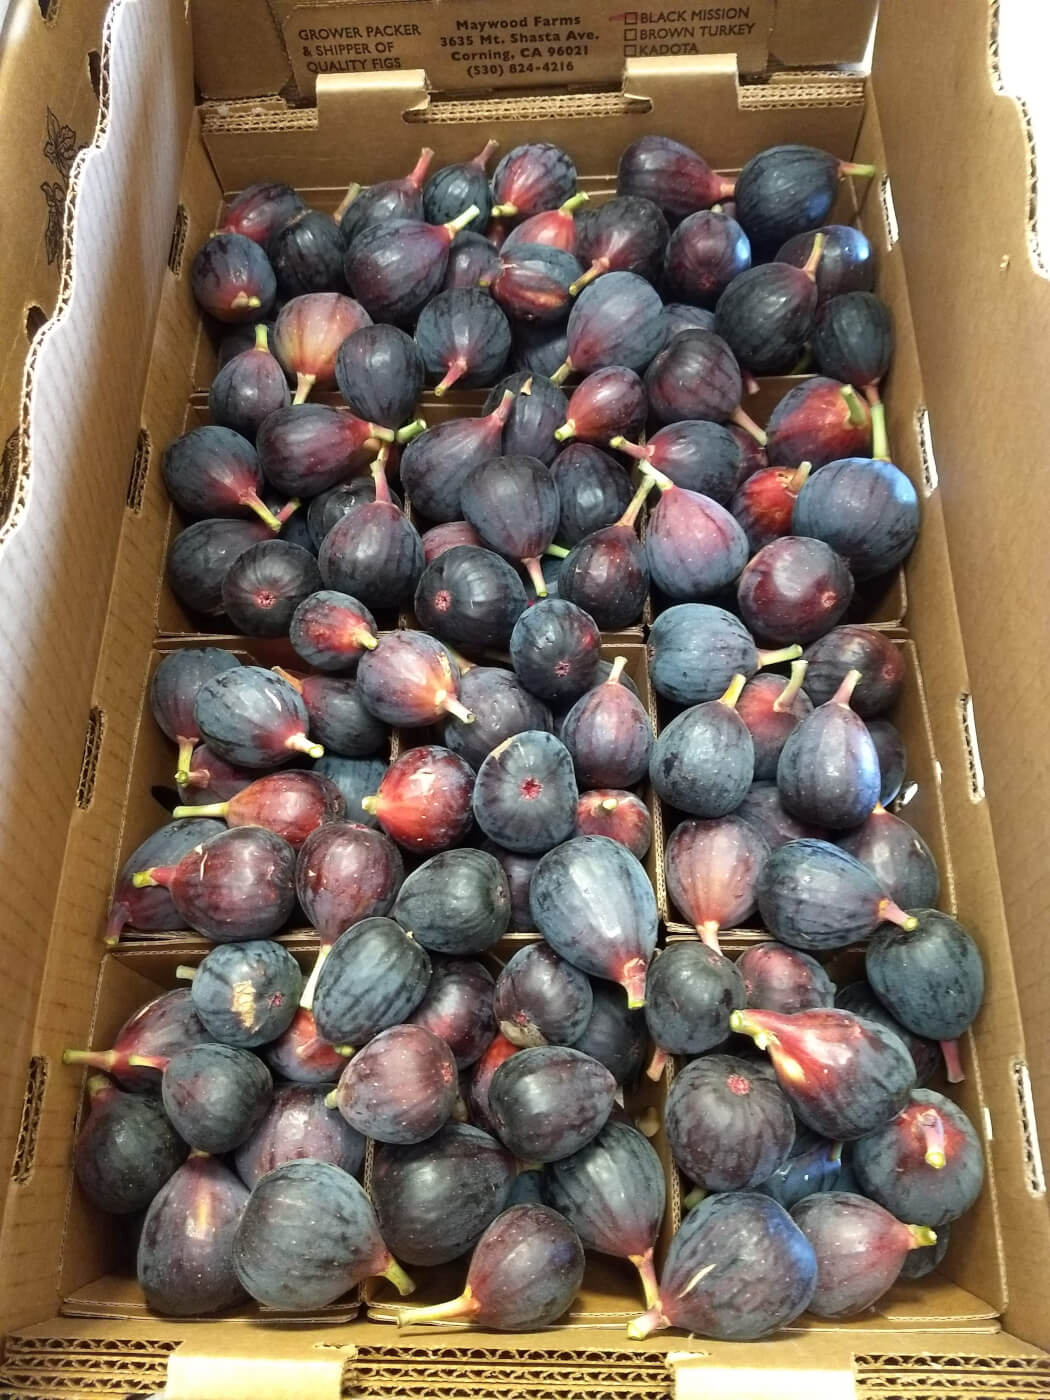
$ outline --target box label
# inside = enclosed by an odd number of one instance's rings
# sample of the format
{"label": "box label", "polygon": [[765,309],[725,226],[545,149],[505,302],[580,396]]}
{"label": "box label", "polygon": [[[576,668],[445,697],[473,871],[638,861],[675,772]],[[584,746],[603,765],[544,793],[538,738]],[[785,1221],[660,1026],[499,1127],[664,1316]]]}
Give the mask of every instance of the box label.
{"label": "box label", "polygon": [[516,9],[499,8],[490,0],[382,0],[378,3],[343,2],[330,4],[300,4],[287,15],[282,28],[299,91],[313,95],[317,74],[425,69],[432,87],[440,91],[566,85],[620,80],[625,58],[736,52],[742,72],[765,67],[773,0],[747,0],[743,3],[622,8],[623,0],[581,4],[577,9],[558,0],[534,0]]}

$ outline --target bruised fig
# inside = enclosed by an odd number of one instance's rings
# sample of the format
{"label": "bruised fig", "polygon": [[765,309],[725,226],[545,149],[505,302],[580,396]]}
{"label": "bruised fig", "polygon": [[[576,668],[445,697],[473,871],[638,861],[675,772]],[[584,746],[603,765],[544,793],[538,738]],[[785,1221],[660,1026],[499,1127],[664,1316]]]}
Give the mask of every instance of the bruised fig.
{"label": "bruised fig", "polygon": [[540,854],[572,835],[578,793],[571,756],[562,742],[546,731],[525,730],[501,742],[485,759],[479,768],[473,798],[474,816],[483,833],[505,849],[522,854]]}
{"label": "bruised fig", "polygon": [[462,1070],[476,1063],[495,1037],[497,1030],[493,1010],[494,980],[482,962],[460,958],[434,959],[430,981],[423,999],[410,1018],[411,1023],[425,1028],[444,1041],[453,1055],[458,1069]]}
{"label": "bruised fig", "polygon": [[664,273],[669,293],[677,300],[712,309],[724,290],[751,265],[751,251],[747,236],[735,219],[720,211],[701,210],[686,217],[676,228],[667,245],[664,261]]}
{"label": "bruised fig", "polygon": [[[784,643],[788,641],[810,642],[824,635],[838,622],[853,598],[854,580],[847,562],[821,539],[793,534],[774,539],[759,550],[744,567],[737,580],[737,603],[746,624],[758,635],[773,642]],[[798,531],[797,506],[792,528]]]}
{"label": "bruised fig", "polygon": [[576,191],[577,173],[573,162],[565,151],[550,143],[536,142],[516,146],[501,158],[494,170],[491,182],[492,198],[492,216],[497,219],[509,218],[519,220],[563,205]]}
{"label": "bruised fig", "polygon": [[215,424],[193,429],[177,438],[166,449],[162,464],[162,473],[166,489],[177,507],[190,517],[236,516],[253,511],[275,534],[280,530],[281,520],[265,505],[260,496],[263,480],[255,448],[238,433]]}
{"label": "bruised fig", "polygon": [[503,450],[508,456],[526,455],[536,457],[549,466],[559,451],[553,430],[566,420],[567,400],[562,390],[545,376],[527,371],[519,371],[501,380],[489,393],[484,405],[484,412],[488,413],[500,405],[506,392],[513,393],[513,398],[503,430]]}
{"label": "bruised fig", "polygon": [[931,908],[936,904],[940,883],[936,862],[927,844],[918,832],[904,820],[887,811],[880,801],[862,826],[839,837],[838,844],[870,869],[893,900],[903,908],[916,909]]}
{"label": "bruised fig", "polygon": [[769,852],[766,842],[756,829],[735,815],[726,815],[714,820],[682,822],[672,833],[665,850],[665,870],[668,894],[677,907],[696,928],[704,942],[719,952],[719,930],[740,927],[754,910],[756,883]]}
{"label": "bruised fig", "polygon": [[654,202],[669,219],[676,221],[697,210],[706,208],[733,195],[734,181],[719,175],[691,148],[664,136],[646,135],[629,145],[620,156],[617,174],[617,190],[619,195],[641,196]]}
{"label": "bruised fig", "polygon": [[462,486],[472,470],[500,456],[504,427],[512,410],[514,399],[506,390],[492,407],[479,418],[448,419],[429,428],[407,446],[401,459],[401,478],[415,508],[432,520],[445,522],[462,518]]}
{"label": "bruised fig", "polygon": [[747,562],[747,541],[743,531],[727,510],[710,498],[677,486],[670,479],[643,462],[639,468],[644,476],[651,476],[661,491],[661,498],[650,513],[645,545],[645,552],[653,582],[671,599],[695,601],[718,592],[736,579]]}
{"label": "bruised fig", "polygon": [[637,860],[643,860],[650,847],[652,838],[652,824],[647,805],[633,793],[622,789],[604,788],[582,793],[578,801],[574,835],[579,836],[605,836],[625,846]]}
{"label": "bruised fig", "polygon": [[354,596],[371,608],[395,608],[410,598],[423,567],[423,551],[418,532],[391,499],[386,473],[386,464],[382,454],[372,468],[377,498],[352,510],[333,526],[319,550],[318,563],[322,578],[327,587]]}
{"label": "bruised fig", "polygon": [[234,1241],[234,1265],[240,1282],[251,1296],[271,1307],[310,1311],[330,1304],[368,1277],[381,1276],[390,1280],[404,1295],[415,1286],[393,1258],[380,1236],[374,1212],[365,1192],[352,1176],[330,1163],[307,1159],[283,1164],[265,1176],[252,1191]]}
{"label": "bruised fig", "polygon": [[898,1115],[859,1140],[853,1150],[854,1169],[863,1190],[899,1218],[919,1220],[938,1229],[965,1213],[978,1197],[984,1178],[984,1155],[979,1138],[967,1115],[951,1101],[931,1090],[915,1089]]}
{"label": "bruised fig", "polygon": [[304,203],[300,195],[288,185],[280,182],[265,182],[250,185],[225,202],[217,228],[219,233],[236,233],[264,246],[278,229],[304,209]]}
{"label": "bruised fig", "polygon": [[651,199],[634,195],[620,195],[588,213],[580,228],[575,252],[587,269],[570,290],[575,294],[596,278],[611,271],[628,271],[654,281],[669,237],[667,222],[658,206]]}
{"label": "bruised fig", "polygon": [[849,292],[871,292],[874,283],[875,271],[874,255],[868,239],[860,229],[844,225],[825,225],[819,229],[794,235],[782,245],[776,255],[776,261],[789,263],[800,268],[809,260],[816,234],[824,235],[823,250],[815,272],[819,303]]}
{"label": "bruised fig", "polygon": [[673,606],[660,613],[653,622],[649,634],[650,673],[654,689],[667,699],[683,706],[716,699],[723,694],[736,673],[751,677],[762,667],[796,659],[802,651],[796,644],[776,651],[760,651],[740,619],[720,608],[707,604],[691,603]]}
{"label": "bruised fig", "polygon": [[[105,940],[107,946],[116,946],[125,927],[143,931],[175,930],[183,925],[167,889],[161,886],[135,887],[132,878],[135,872],[156,865],[177,863],[186,853],[223,830],[221,822],[204,819],[183,819],[165,824],[138,846],[124,863],[114,888],[107,916]],[[194,775],[196,759],[191,757],[190,778]],[[201,752],[199,746],[193,750],[193,756]]]}
{"label": "bruised fig", "polygon": [[419,624],[449,644],[475,650],[490,647],[507,647],[515,623],[527,604],[525,590],[517,573],[507,561],[489,549],[464,545],[445,550],[423,570],[415,591],[414,612]]}
{"label": "bruised fig", "polygon": [[354,1176],[360,1171],[365,1155],[365,1139],[334,1110],[327,1107],[325,1101],[330,1085],[316,1086],[292,1083],[276,1087],[268,1112],[253,1133],[234,1153],[237,1174],[250,1190],[269,1172],[289,1161],[308,1159],[328,1162]]}
{"label": "bruised fig", "polygon": [[721,1045],[729,1038],[729,1013],[745,1005],[743,984],[733,963],[705,944],[689,941],[671,943],[655,958],[649,973],[645,1017],[656,1051],[646,1071],[651,1079],[659,1079],[669,1055],[700,1055]]}
{"label": "bruised fig", "polygon": [[870,936],[881,922],[890,921],[905,929],[915,928],[916,919],[902,911],[884,892],[872,872],[858,860],[827,841],[807,838],[789,841],[772,852],[765,863],[756,890],[759,908],[766,926],[780,941],[809,952],[831,951]]}
{"label": "bruised fig", "polygon": [[447,746],[479,770],[489,754],[506,740],[527,731],[552,729],[552,718],[547,706],[526,690],[514,673],[499,668],[478,666],[464,671],[459,684],[460,699],[475,717],[470,726],[451,716],[445,723],[444,738]]}
{"label": "bruised fig", "polygon": [[767,449],[770,465],[793,469],[802,461],[810,462],[814,470],[838,459],[864,456],[872,447],[871,415],[868,406],[852,387],[831,379],[815,376],[795,386],[787,392],[774,409],[767,423]]}
{"label": "bruised fig", "polygon": [[574,1230],[559,1212],[537,1204],[522,1204],[509,1207],[485,1230],[474,1248],[463,1293],[451,1301],[425,1308],[402,1308],[397,1313],[398,1326],[463,1319],[499,1331],[529,1331],[551,1325],[566,1312],[578,1292],[584,1273],[584,1251]]}
{"label": "bruised fig", "polygon": [[814,959],[795,949],[777,944],[764,944],[747,949],[737,961],[736,968],[744,982],[748,1007],[791,1015],[799,1011],[831,1007],[835,1002],[835,987],[820,964]]}
{"label": "bruised fig", "polygon": [[358,667],[357,682],[363,701],[374,715],[387,724],[405,727],[422,727],[433,724],[450,713],[466,723],[473,723],[473,716],[458,700],[458,672],[443,645],[426,633],[406,629],[384,634],[376,647],[366,653]]}
{"label": "bruised fig", "polygon": [[675,335],[651,361],[644,377],[652,415],[662,424],[702,419],[739,425],[761,445],[765,445],[766,435],[741,408],[742,382],[739,366],[728,344],[712,330],[690,330]]}
{"label": "bruised fig", "polygon": [[387,1028],[354,1054],[344,1070],[335,1091],[326,1099],[354,1129],[375,1141],[406,1145],[430,1139],[450,1118],[458,1096],[457,1068],[446,1043],[422,1026],[407,1024]]}
{"label": "bruised fig", "polygon": [[130,1215],[144,1209],[179,1167],[186,1155],[187,1148],[166,1116],[158,1098],[120,1090],[104,1074],[96,1073],[87,1078],[88,1114],[79,1127],[75,1150],[75,1168],[79,1185],[91,1204],[111,1214]]}
{"label": "bruised fig", "polygon": [[274,350],[281,363],[298,380],[294,403],[302,403],[314,387],[331,388],[335,386],[336,357],[342,343],[349,335],[372,322],[368,312],[356,301],[337,292],[315,292],[293,298],[284,305],[278,315],[274,335]]}
{"label": "bruised fig", "polygon": [[238,233],[221,232],[211,236],[196,253],[191,268],[191,282],[194,298],[204,311],[222,322],[234,323],[263,320],[272,307],[276,293],[276,281],[272,267],[263,249],[253,240]]}
{"label": "bruised fig", "polygon": [[505,557],[523,564],[540,599],[546,597],[547,591],[540,566],[540,557],[551,543],[558,525],[560,504],[558,491],[546,466],[536,458],[497,456],[474,467],[462,483],[461,500],[463,514],[487,546]]}
{"label": "bruised fig", "polygon": [[456,384],[465,389],[490,384],[501,372],[511,349],[511,332],[506,317],[490,296],[475,288],[439,291],[423,309],[415,325],[414,336],[428,375],[438,380],[433,392],[440,397]]}
{"label": "bruised fig", "polygon": [[694,1059],[675,1077],[668,1094],[665,1122],[669,1142],[676,1165],[696,1184],[709,1191],[748,1190],[760,1184],[787,1160],[795,1136],[795,1121],[789,1101],[774,1082],[751,1072],[749,1064],[728,1055],[713,1054]]}
{"label": "bruised fig", "polygon": [[254,1048],[276,1039],[286,1031],[294,1018],[302,983],[298,965],[287,949],[266,939],[244,943],[218,945],[205,956],[197,968],[178,968],[178,976],[192,973],[191,998],[198,1015],[216,1041],[241,1048]]}
{"label": "bruised fig", "polygon": [[610,446],[638,460],[647,462],[671,480],[675,485],[709,497],[725,507],[729,505],[742,468],[742,454],[738,442],[724,425],[704,420],[685,421],[662,428],[650,436],[643,448],[620,437],[611,438]]}
{"label": "bruised fig", "polygon": [[858,670],[849,671],[830,700],[814,709],[789,733],[780,752],[776,771],[778,788],[785,807],[799,819],[836,830],[854,827],[866,820],[879,800],[880,782],[878,756],[866,726],[850,707],[850,696],[861,677]]}
{"label": "bruised fig", "polygon": [[452,218],[471,205],[477,206],[478,212],[470,227],[484,229],[489,220],[491,207],[487,167],[498,146],[498,142],[490,139],[471,160],[442,167],[427,178],[422,191],[422,215],[429,224],[440,224]]}
{"label": "bruised fig", "polygon": [[771,1198],[750,1192],[730,1192],[711,1196],[689,1211],[670,1244],[655,1306],[629,1324],[628,1335],[635,1340],[670,1326],[721,1340],[757,1340],[785,1327],[805,1310],[816,1286],[817,1268],[813,1248],[785,1210]]}
{"label": "bruised fig", "polygon": [[641,702],[619,682],[626,663],[626,657],[617,657],[607,680],[581,697],[570,710],[562,726],[562,740],[572,756],[580,787],[629,787],[641,780],[647,772],[652,742],[652,728]]}
{"label": "bruised fig", "polygon": [[806,693],[815,704],[820,705],[831,699],[849,671],[858,671],[861,675],[852,693],[851,704],[856,713],[866,720],[892,707],[900,693],[905,673],[905,653],[899,645],[874,628],[861,625],[846,625],[834,628],[807,648],[805,654],[807,666],[803,685]]}
{"label": "bruised fig", "polygon": [[[239,1302],[246,1296],[233,1267],[232,1253],[233,1239],[248,1200],[248,1190],[229,1168],[209,1155],[195,1151],[157,1193],[146,1215],[138,1242],[137,1275],[150,1309],[165,1315],[183,1317],[210,1313]],[[207,1221],[207,1229],[200,1229],[200,1221]]]}
{"label": "bruised fig", "polygon": [[915,1084],[915,1068],[909,1052],[899,1038],[884,1027],[841,1010],[822,1008],[789,1015],[757,1010],[734,1011],[730,1018],[731,1030],[751,1036],[759,1048],[768,1052],[779,1083],[800,1119],[815,1132],[835,1141],[851,1141],[885,1125],[905,1104]]}
{"label": "bruised fig", "polygon": [[607,453],[592,445],[571,442],[557,453],[551,465],[551,475],[559,491],[560,513],[556,539],[564,545],[575,545],[597,530],[615,524],[630,503],[632,493],[630,479],[619,464]]}
{"label": "bruised fig", "polygon": [[323,589],[312,593],[300,602],[292,616],[289,627],[289,639],[297,654],[311,666],[326,672],[351,672],[365,651],[375,649],[378,644],[376,621],[370,611],[354,597],[333,590]]}
{"label": "bruised fig", "polygon": [[335,214],[342,234],[348,245],[366,228],[390,221],[423,219],[423,188],[435,152],[424,146],[412,170],[406,176],[379,182],[362,190],[358,185],[352,183]]}
{"label": "bruised fig", "polygon": [[601,836],[575,837],[548,851],[532,875],[529,901],[536,926],[555,951],[586,973],[619,983],[626,990],[630,1009],[644,1005],[646,971],[657,941],[658,920],[654,892],[641,864],[620,844]]}
{"label": "bruised fig", "polygon": [[539,943],[519,949],[501,971],[496,986],[493,1008],[502,1034],[516,1046],[571,1045],[582,1035],[589,1021],[593,1005],[591,985],[586,975],[562,959],[545,944]]}
{"label": "bruised fig", "polygon": [[831,210],[840,180],[846,175],[872,177],[876,172],[874,167],[839,160],[828,152],[804,145],[779,145],[763,150],[746,163],[735,182],[734,195],[738,217],[756,249],[762,256],[770,256],[788,239],[797,234],[818,228]]}
{"label": "bruised fig", "polygon": [[649,283],[633,272],[610,272],[582,290],[570,312],[566,333],[569,353],[564,362],[549,376],[559,384],[571,373],[586,374],[610,366],[623,366],[641,374],[663,347],[667,332],[661,299]]}
{"label": "bruised fig", "polygon": [[209,391],[209,412],[213,423],[232,429],[253,442],[257,431],[268,415],[290,404],[291,398],[283,368],[269,348],[266,326],[261,323],[255,326],[255,346],[231,358],[216,374]]}
{"label": "bruised fig", "polygon": [[391,325],[366,325],[342,340],[335,362],[335,379],[340,392],[354,414],[367,421],[372,421],[392,430],[399,430],[412,418],[423,389],[425,370],[423,358],[414,340],[404,332]]}
{"label": "bruised fig", "polygon": [[521,614],[511,634],[510,655],[515,672],[526,687],[541,699],[552,703],[574,701],[595,683],[600,657],[600,632],[594,618],[574,604],[560,599],[543,599]]}
{"label": "bruised fig", "polygon": [[523,1049],[509,1058],[495,1072],[489,1090],[489,1105],[501,1139],[514,1155],[524,1161],[549,1162],[572,1155],[598,1134],[605,1125],[613,1105],[616,1083],[609,1071],[588,1056],[564,1046],[543,1046]]}
{"label": "bruised fig", "polygon": [[221,672],[203,685],[197,695],[194,712],[201,736],[222,759],[247,769],[272,769],[299,753],[315,758],[323,756],[323,747],[311,741],[306,734],[308,714],[302,699],[293,687],[271,672],[257,666],[245,666]]}
{"label": "bruised fig", "polygon": [[873,1305],[896,1281],[909,1250],[935,1245],[938,1237],[929,1227],[904,1224],[875,1202],[859,1195],[841,1192],[812,1195],[795,1206],[791,1216],[812,1245],[817,1259],[817,1287],[807,1309],[817,1317],[840,1318],[857,1315]]}
{"label": "bruised fig", "polygon": [[708,818],[723,817],[735,809],[753,781],[754,747],[749,730],[734,709],[744,684],[744,676],[736,674],[723,696],[683,711],[665,727],[657,737],[650,759],[650,780],[658,795],[673,807],[696,816]]}
{"label": "bruised fig", "polygon": [[452,241],[458,232],[469,225],[480,211],[473,204],[450,221],[436,226],[406,218],[395,218],[367,226],[350,240],[344,263],[344,274],[354,295],[374,320],[408,325],[440,288],[445,275]]}
{"label": "bruised fig", "polygon": [[474,773],[468,764],[456,754],[440,746],[423,746],[409,750],[388,768],[375,794],[362,799],[363,810],[376,816],[382,829],[404,848],[428,854],[459,844],[472,826],[471,800],[474,787]]}
{"label": "bruised fig", "polygon": [[791,534],[794,505],[810,473],[811,463],[803,462],[795,469],[771,468],[762,469],[746,479],[733,497],[730,510],[745,531],[751,551],[756,552],[775,539]]}

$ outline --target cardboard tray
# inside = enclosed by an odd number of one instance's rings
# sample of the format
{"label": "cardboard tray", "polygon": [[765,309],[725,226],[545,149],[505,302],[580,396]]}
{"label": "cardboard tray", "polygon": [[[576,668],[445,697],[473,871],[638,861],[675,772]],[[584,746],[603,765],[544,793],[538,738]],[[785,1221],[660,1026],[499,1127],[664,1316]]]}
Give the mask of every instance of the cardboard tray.
{"label": "cardboard tray", "polygon": [[[713,56],[629,60],[619,88],[463,99],[431,92],[419,71],[321,79],[315,109],[269,100],[192,109],[190,30],[184,7],[122,0],[98,32],[103,121],[76,174],[58,313],[36,335],[22,425],[4,462],[10,484],[0,574],[6,654],[17,681],[0,695],[12,799],[0,815],[9,1004],[0,1059],[0,1137],[13,1165],[3,1209],[0,1309],[10,1333],[3,1385],[17,1394],[125,1393],[155,1386],[168,1359],[168,1395],[277,1395],[291,1365],[298,1394],[409,1393],[778,1394],[916,1393],[1044,1394],[1050,1329],[1040,1287],[1050,1241],[1035,1118],[1050,1086],[1046,1038],[1024,1039],[1020,1004],[1035,1027],[1045,1013],[1045,982],[1013,965],[1039,946],[1048,880],[1038,841],[1047,828],[1039,687],[1000,688],[1002,666],[1020,676],[1031,633],[1047,620],[1047,590],[1034,590],[1021,610],[998,607],[994,588],[1038,576],[1042,555],[1034,481],[962,469],[969,458],[991,465],[1004,444],[1024,462],[1026,384],[1007,370],[1047,322],[1048,297],[1028,266],[1023,131],[1013,105],[987,88],[989,18],[983,6],[888,6],[870,82],[803,74],[761,84],[739,84],[733,60]],[[197,377],[201,328],[187,286],[185,255],[209,230],[222,195],[266,174],[334,195],[352,169],[365,182],[406,166],[424,139],[457,160],[494,134],[505,146],[538,133],[571,147],[590,186],[607,187],[618,149],[647,129],[693,141],[723,170],[778,139],[809,141],[892,173],[863,193],[859,215],[880,256],[880,290],[894,310],[899,346],[886,401],[894,452],[923,495],[923,535],[906,569],[909,632],[921,669],[957,910],[981,942],[990,982],[965,1099],[983,1135],[994,1184],[936,1280],[847,1327],[810,1324],[756,1347],[728,1347],[674,1335],[627,1347],[618,1328],[578,1324],[520,1338],[458,1333],[397,1338],[384,1326],[266,1328],[264,1346],[252,1323],[182,1324],[130,1317],[107,1321],[57,1316],[57,1306],[105,1278],[105,1238],[86,1217],[60,1236],[80,1082],[57,1065],[63,1044],[83,1043],[101,1014],[98,934],[122,840],[170,512],[156,470],[142,470],[141,434],[162,445],[181,430]],[[964,280],[993,335],[983,345],[951,321]],[[984,530],[992,533],[985,574],[961,566]],[[969,217],[994,177],[999,194],[987,223]],[[953,138],[971,157],[949,178],[940,173]],[[988,343],[998,351],[997,377],[988,379]],[[361,131],[383,131],[383,147],[359,140]],[[1013,351],[997,334],[1007,324],[1019,338]],[[965,656],[955,598],[967,621]],[[983,761],[972,716],[982,719]]]}

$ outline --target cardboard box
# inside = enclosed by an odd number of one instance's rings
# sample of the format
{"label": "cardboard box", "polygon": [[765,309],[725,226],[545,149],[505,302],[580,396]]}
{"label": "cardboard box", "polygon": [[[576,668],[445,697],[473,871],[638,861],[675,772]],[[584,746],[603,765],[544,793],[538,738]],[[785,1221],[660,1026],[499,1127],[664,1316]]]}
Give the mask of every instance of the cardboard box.
{"label": "cardboard box", "polygon": [[[741,84],[732,56],[628,59],[621,83],[462,97],[433,90],[419,69],[322,77],[314,108],[271,98],[194,106],[192,37],[203,88],[221,60],[222,23],[240,19],[232,46],[275,93],[265,62],[277,54],[272,16],[198,0],[190,24],[185,4],[123,0],[109,8],[25,2],[9,12],[0,77],[25,97],[27,130],[60,90],[71,99],[95,49],[102,111],[92,146],[70,168],[64,260],[30,357],[12,353],[30,381],[5,458],[0,617],[9,682],[0,692],[9,797],[0,816],[7,1005],[0,1058],[0,1146],[10,1162],[0,1234],[0,1316],[8,1333],[0,1393],[49,1396],[146,1393],[167,1384],[167,1396],[520,1395],[745,1396],[908,1394],[1034,1396],[1050,1388],[1050,1328],[1043,1283],[1050,1242],[1036,1120],[1050,1102],[1042,941],[1050,882],[1042,850],[1050,809],[1041,686],[1022,683],[1049,622],[1039,474],[1031,462],[1040,386],[1027,372],[1050,323],[1050,293],[1029,262],[1025,134],[1016,107],[988,82],[995,35],[986,6],[935,0],[884,6],[871,79],[807,71]],[[894,455],[921,490],[922,538],[906,569],[907,603],[879,621],[905,621],[916,664],[900,717],[919,760],[937,850],[947,851],[954,907],[979,938],[988,968],[988,997],[968,1046],[962,1098],[985,1141],[990,1185],[936,1277],[919,1287],[897,1286],[870,1317],[842,1326],[806,1320],[759,1347],[722,1345],[671,1333],[631,1346],[622,1334],[623,1280],[599,1270],[601,1304],[545,1334],[507,1337],[448,1329],[397,1335],[382,1321],[259,1327],[259,1318],[177,1324],[144,1316],[133,1285],[112,1285],[111,1229],[79,1207],[69,1168],[81,1079],[60,1067],[61,1048],[105,1036],[176,949],[138,945],[101,962],[100,928],[115,869],[149,810],[142,784],[158,742],[140,722],[154,639],[164,625],[162,568],[171,515],[158,473],[159,452],[199,408],[208,354],[187,284],[187,258],[212,226],[223,194],[264,176],[288,179],[331,208],[350,174],[365,182],[408,168],[424,140],[446,161],[472,154],[489,135],[508,146],[538,134],[568,146],[595,196],[609,189],[619,149],[647,129],[695,143],[723,171],[777,140],[807,141],[888,172],[860,194],[858,217],[879,252],[879,291],[893,307],[899,346],[886,396]],[[772,51],[786,62],[821,63],[801,29]],[[7,251],[12,289],[33,265],[18,237]],[[106,1318],[84,1313],[103,1288]]]}

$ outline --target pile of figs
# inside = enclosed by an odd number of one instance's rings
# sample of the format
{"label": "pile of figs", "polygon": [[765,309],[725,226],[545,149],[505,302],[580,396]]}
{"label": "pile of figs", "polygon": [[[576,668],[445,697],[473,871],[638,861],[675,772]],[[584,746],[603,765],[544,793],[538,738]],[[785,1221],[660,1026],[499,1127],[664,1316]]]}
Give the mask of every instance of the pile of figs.
{"label": "pile of figs", "polygon": [[[639,1307],[631,1338],[672,1326],[717,1339],[763,1338],[803,1314],[844,1319],[869,1311],[895,1282],[931,1273],[983,1185],[983,1147],[967,1115],[940,1090],[964,1076],[959,1044],[983,1001],[983,961],[973,936],[946,911],[934,852],[899,812],[915,788],[892,714],[908,678],[908,650],[893,632],[863,620],[917,540],[916,490],[891,460],[879,385],[892,359],[893,329],[863,233],[829,221],[841,181],[874,173],[803,145],[762,150],[731,180],[675,141],[649,135],[622,153],[615,197],[591,204],[567,152],[539,142],[432,171],[429,150],[407,176],[349,192],[333,216],[279,183],[254,186],[233,198],[193,264],[193,293],[221,338],[206,419],[168,447],[162,475],[179,517],[167,577],[191,629],[230,632],[229,646],[166,643],[152,658],[149,706],[174,755],[167,819],[126,857],[111,898],[106,944],[179,933],[197,951],[104,1049],[66,1051],[88,1074],[75,1171],[86,1200],[134,1225],[140,1287],[156,1313],[189,1317],[257,1305],[299,1314],[342,1305],[369,1278],[410,1294],[416,1272],[462,1260],[462,1292],[443,1304],[398,1307],[400,1325],[456,1320],[510,1332],[572,1318],[591,1251],[633,1266]],[[741,406],[759,376],[801,374],[761,428]],[[426,422],[446,393],[474,387],[488,399]]]}

